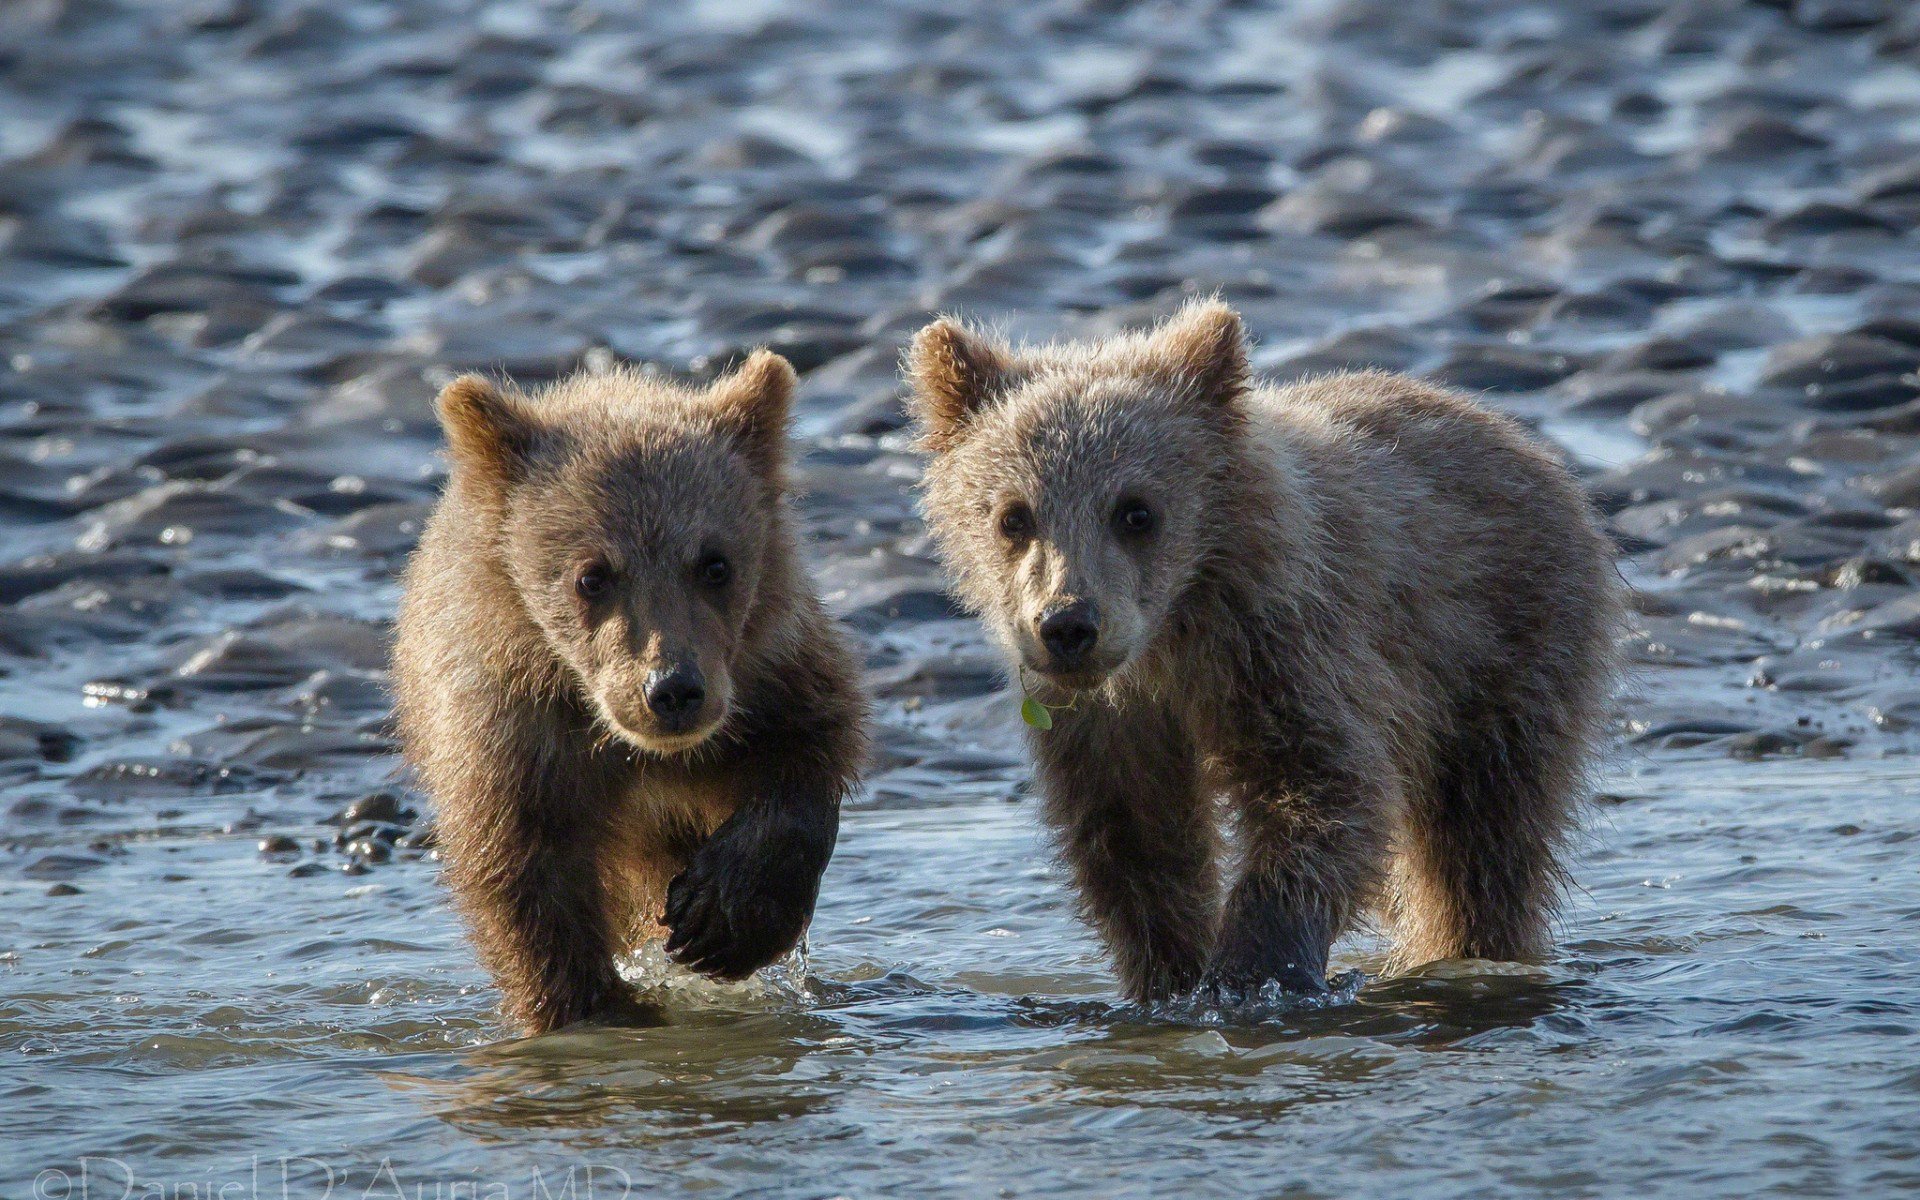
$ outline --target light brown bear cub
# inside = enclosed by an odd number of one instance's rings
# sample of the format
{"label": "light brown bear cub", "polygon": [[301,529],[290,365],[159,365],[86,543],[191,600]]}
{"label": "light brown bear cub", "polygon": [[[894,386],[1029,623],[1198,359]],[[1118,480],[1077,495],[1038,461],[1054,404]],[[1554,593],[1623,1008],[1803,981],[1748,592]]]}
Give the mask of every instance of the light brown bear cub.
{"label": "light brown bear cub", "polygon": [[438,398],[453,461],[449,486],[407,571],[394,665],[404,749],[436,801],[448,875],[483,959],[503,989],[509,1016],[531,1033],[624,1007],[633,997],[614,960],[663,922],[669,955],[713,977],[741,978],[787,952],[804,932],[836,837],[839,806],[864,760],[864,710],[854,662],[800,569],[784,500],[784,442],[794,374],[786,360],[763,351],[703,392],[626,371],[576,376],[530,396],[470,375],[452,382]]}
{"label": "light brown bear cub", "polygon": [[[1271,982],[1290,990],[1324,991],[1330,945],[1368,908],[1382,908],[1396,936],[1395,967],[1455,956],[1528,961],[1546,953],[1564,843],[1608,695],[1619,596],[1609,548],[1570,475],[1512,421],[1412,378],[1361,372],[1271,388],[1251,381],[1240,319],[1220,303],[1193,304],[1156,331],[1089,344],[1017,349],[943,319],[920,332],[906,359],[929,461],[925,510],[963,598],[1007,645],[1035,697],[1052,707],[1052,729],[1031,735],[1045,806],[1089,915],[1114,955],[1126,993],[1146,1001],[1195,989],[1237,1001]],[[1239,859],[1225,896],[1218,798],[1237,819]]]}

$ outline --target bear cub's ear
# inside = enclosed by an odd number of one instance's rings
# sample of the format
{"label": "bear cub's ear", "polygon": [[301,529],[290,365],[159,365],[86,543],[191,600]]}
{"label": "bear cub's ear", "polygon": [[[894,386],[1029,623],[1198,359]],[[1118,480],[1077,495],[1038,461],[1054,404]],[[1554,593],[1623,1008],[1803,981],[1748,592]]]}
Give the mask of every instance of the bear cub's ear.
{"label": "bear cub's ear", "polygon": [[779,484],[785,464],[789,414],[797,382],[796,371],[784,357],[767,349],[756,349],[736,370],[713,383],[707,395],[722,426],[733,434],[741,451],[764,477]]}
{"label": "bear cub's ear", "polygon": [[913,394],[913,408],[922,428],[924,448],[937,453],[947,450],[958,443],[970,418],[1007,386],[1014,376],[1014,363],[1006,348],[990,338],[970,330],[953,318],[943,317],[919,331],[905,354],[905,373]]}
{"label": "bear cub's ear", "polygon": [[1219,300],[1191,301],[1151,334],[1148,341],[1154,359],[1187,401],[1226,406],[1239,399],[1249,387],[1249,366],[1243,326],[1237,312]]}
{"label": "bear cub's ear", "polygon": [[456,470],[493,486],[511,482],[523,468],[533,439],[534,424],[521,405],[492,381],[476,374],[459,376],[443,388],[436,401],[437,414],[449,440],[450,455]]}

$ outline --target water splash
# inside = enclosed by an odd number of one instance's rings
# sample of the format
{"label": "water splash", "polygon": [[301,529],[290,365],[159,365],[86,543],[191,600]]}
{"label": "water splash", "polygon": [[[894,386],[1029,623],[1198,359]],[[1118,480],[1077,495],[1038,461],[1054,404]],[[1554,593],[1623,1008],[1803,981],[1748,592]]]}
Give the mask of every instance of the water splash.
{"label": "water splash", "polygon": [[1216,995],[1200,992],[1163,1001],[1131,1006],[1135,1014],[1142,1019],[1216,1027],[1289,1023],[1300,1014],[1353,1004],[1371,977],[1356,969],[1329,977],[1329,988],[1325,993],[1307,994],[1288,990],[1269,980],[1252,996],[1236,1002],[1224,1001]]}
{"label": "water splash", "polygon": [[635,986],[643,999],[677,1007],[730,1009],[743,1007],[758,1008],[797,1003],[813,1004],[818,996],[808,975],[809,946],[804,936],[792,952],[742,981],[730,983],[709,979],[671,960],[660,941],[647,942],[617,965],[623,978]]}

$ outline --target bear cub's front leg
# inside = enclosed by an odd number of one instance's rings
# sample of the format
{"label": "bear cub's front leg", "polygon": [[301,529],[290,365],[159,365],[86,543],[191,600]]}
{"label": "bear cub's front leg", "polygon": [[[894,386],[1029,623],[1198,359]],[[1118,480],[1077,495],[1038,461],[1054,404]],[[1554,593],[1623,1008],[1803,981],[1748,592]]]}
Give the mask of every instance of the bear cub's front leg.
{"label": "bear cub's front leg", "polygon": [[785,502],[785,429],[795,375],[783,358],[761,351],[711,387],[699,391],[630,371],[578,375],[529,396],[472,376],[450,383],[438,400],[453,460],[450,483],[408,568],[393,668],[405,751],[439,806],[450,881],[513,1019],[531,1033],[615,1010],[631,997],[615,966],[637,936],[665,922],[674,959],[715,978],[740,979],[792,949],[806,928],[835,839],[840,800],[854,786],[864,757],[864,709],[854,661],[801,571]]}
{"label": "bear cub's front leg", "polygon": [[821,876],[832,853],[837,831],[837,799],[830,780],[822,780],[811,797],[769,794],[741,806],[694,854],[685,870],[673,879],[667,890],[663,922],[670,932],[664,949],[688,968],[725,980],[740,980],[787,953],[798,943],[813,913]]}

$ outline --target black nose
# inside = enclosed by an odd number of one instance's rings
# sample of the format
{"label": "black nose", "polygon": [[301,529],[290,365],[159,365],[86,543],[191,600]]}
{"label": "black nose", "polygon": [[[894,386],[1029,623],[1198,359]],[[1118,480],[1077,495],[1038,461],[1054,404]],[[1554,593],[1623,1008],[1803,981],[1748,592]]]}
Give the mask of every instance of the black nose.
{"label": "black nose", "polygon": [[655,670],[646,678],[646,704],[662,725],[671,730],[685,729],[702,706],[706,695],[702,676],[696,668],[682,665],[668,670]]}
{"label": "black nose", "polygon": [[1098,640],[1099,632],[1092,606],[1084,602],[1075,602],[1047,614],[1039,624],[1040,639],[1057,665],[1069,669],[1077,665],[1093,648]]}

